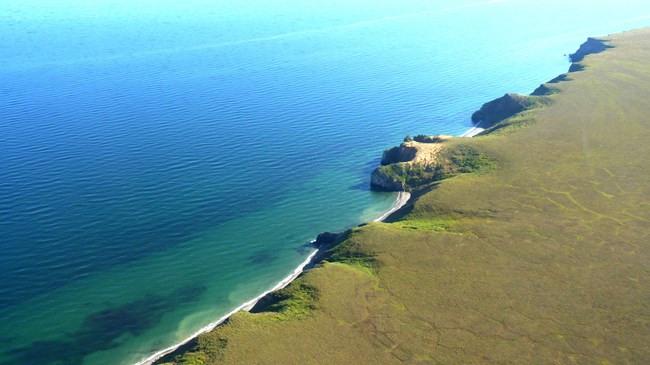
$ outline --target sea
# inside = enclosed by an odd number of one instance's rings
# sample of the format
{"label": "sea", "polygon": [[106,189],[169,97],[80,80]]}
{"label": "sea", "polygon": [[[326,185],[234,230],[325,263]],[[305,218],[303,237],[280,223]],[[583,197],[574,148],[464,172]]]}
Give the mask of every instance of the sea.
{"label": "sea", "polygon": [[484,103],[507,92],[528,93],[569,68],[568,56],[587,38],[650,25],[650,1],[495,0],[327,0],[1,0],[0,5],[0,364],[79,365],[132,365],[187,338],[226,313],[277,284],[314,252],[308,243],[322,231],[340,231],[380,217],[395,202],[396,194],[369,191],[369,176],[385,148],[399,144],[406,134],[460,134],[471,127],[470,115]]}

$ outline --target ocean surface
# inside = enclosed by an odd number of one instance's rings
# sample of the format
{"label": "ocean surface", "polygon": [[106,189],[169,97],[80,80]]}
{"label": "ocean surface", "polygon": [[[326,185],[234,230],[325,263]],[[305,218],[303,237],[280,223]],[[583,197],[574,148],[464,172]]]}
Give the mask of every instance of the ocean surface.
{"label": "ocean surface", "polygon": [[369,176],[385,148],[398,144],[406,134],[460,134],[471,127],[469,116],[485,102],[509,92],[529,93],[541,83],[569,69],[567,55],[588,37],[650,25],[650,2],[645,1],[474,0],[438,1],[144,0],[2,0],[0,10],[0,364],[132,364],[183,339],[286,277],[313,250],[306,244],[320,232],[344,229],[378,217],[393,204],[396,194],[369,192]]}

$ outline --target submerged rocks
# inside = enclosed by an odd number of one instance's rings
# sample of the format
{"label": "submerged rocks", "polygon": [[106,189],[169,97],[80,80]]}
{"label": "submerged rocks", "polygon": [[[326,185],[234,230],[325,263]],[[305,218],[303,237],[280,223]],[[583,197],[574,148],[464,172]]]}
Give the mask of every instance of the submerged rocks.
{"label": "submerged rocks", "polygon": [[325,232],[319,234],[318,235],[316,239],[313,243],[315,247],[320,247],[324,245],[331,244],[335,243],[339,238],[341,235],[341,233]]}

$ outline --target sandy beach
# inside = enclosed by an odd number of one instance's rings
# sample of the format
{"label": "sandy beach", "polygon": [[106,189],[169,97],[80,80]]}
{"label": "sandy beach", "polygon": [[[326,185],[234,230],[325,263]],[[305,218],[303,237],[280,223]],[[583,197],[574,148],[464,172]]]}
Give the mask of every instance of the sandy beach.
{"label": "sandy beach", "polygon": [[[242,304],[218,319],[218,320],[207,325],[177,344],[157,352],[149,357],[138,362],[134,365],[151,365],[166,355],[171,353],[200,335],[211,331],[224,322],[231,316],[240,311],[249,311],[263,298],[269,294],[285,287],[288,285],[305,271],[313,268],[321,253],[332,247],[328,245],[318,249],[314,249],[300,265],[289,275],[274,286],[256,297]],[[382,222],[395,212],[407,204],[411,197],[409,192],[400,191],[395,201],[390,209],[371,222]],[[485,129],[479,127],[480,123],[474,126],[458,137],[474,137]]]}
{"label": "sandy beach", "polygon": [[[321,253],[332,247],[328,245],[318,249],[314,249],[300,265],[289,275],[273,287],[254,298],[244,303],[221,317],[216,321],[209,324],[177,344],[157,352],[149,357],[136,363],[135,365],[151,365],[166,355],[170,354],[180,347],[186,344],[201,334],[211,331],[224,322],[231,316],[240,311],[249,311],[263,298],[268,294],[283,288],[288,285],[305,271],[313,268]],[[407,204],[411,197],[409,192],[400,191],[395,201],[390,209],[371,222],[382,222],[392,214]],[[485,129],[479,127],[480,123],[474,126],[458,137],[474,137]]]}
{"label": "sandy beach", "polygon": [[475,125],[467,131],[459,136],[460,137],[473,137],[480,133],[484,131],[485,129],[480,127],[480,124],[482,123],[478,123]]}
{"label": "sandy beach", "polygon": [[[288,285],[305,271],[313,267],[316,262],[312,262],[320,256],[318,254],[330,248],[329,245],[312,251],[298,267],[294,269],[292,273],[279,282],[274,286],[256,297],[240,305],[215,321],[202,328],[182,341],[174,345],[159,351],[148,357],[136,363],[135,365],[151,365],[156,363],[156,361],[169,354],[191,341],[201,334],[212,331],[218,326],[226,321],[232,315],[240,311],[249,311],[263,298],[273,292],[282,289]],[[380,222],[384,220],[401,208],[409,201],[411,194],[407,192],[398,192],[398,196],[390,209],[372,222]]]}

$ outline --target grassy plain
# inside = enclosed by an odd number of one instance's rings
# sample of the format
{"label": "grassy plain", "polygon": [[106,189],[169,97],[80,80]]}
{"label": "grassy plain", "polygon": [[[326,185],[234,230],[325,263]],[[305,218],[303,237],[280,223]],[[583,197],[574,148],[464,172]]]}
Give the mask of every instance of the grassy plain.
{"label": "grassy plain", "polygon": [[460,364],[484,363],[523,364],[650,364],[650,29],[614,35],[607,51],[584,58],[585,70],[569,74],[571,80],[552,85],[560,92],[550,95],[551,106],[527,112],[525,128],[505,128],[485,136],[463,140],[463,144],[498,161],[498,168],[483,174],[464,174],[439,182],[407,208],[400,220],[392,223],[375,223],[354,229],[348,239],[335,248],[327,262],[301,276],[282,297],[284,303],[262,313],[238,313],[225,325],[200,337],[197,347],[174,361],[179,364],[373,364],[421,363]]}

